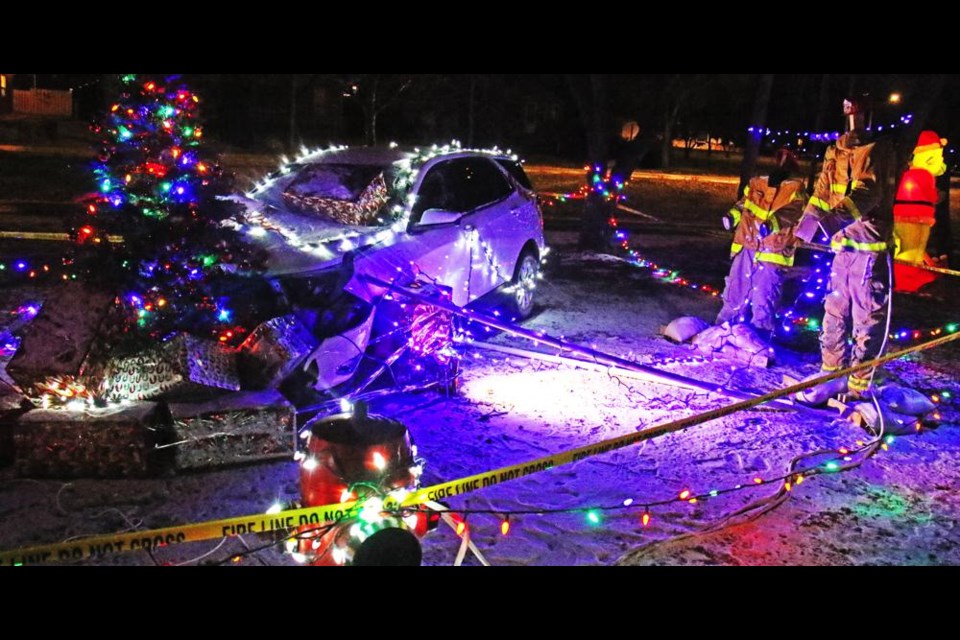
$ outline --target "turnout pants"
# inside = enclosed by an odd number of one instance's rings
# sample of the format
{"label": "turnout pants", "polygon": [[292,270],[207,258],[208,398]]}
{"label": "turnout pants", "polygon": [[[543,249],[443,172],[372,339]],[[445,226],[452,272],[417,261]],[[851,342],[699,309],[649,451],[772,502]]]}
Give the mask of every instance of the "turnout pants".
{"label": "turnout pants", "polygon": [[[829,289],[825,302],[825,312],[820,339],[823,371],[835,371],[880,357],[887,336],[890,295],[890,268],[888,254],[862,251],[846,251],[836,254],[831,271]],[[863,392],[869,388],[875,369],[870,369],[851,374],[849,381],[849,391]],[[848,346],[848,336],[852,337],[852,346]]]}
{"label": "turnout pants", "polygon": [[775,315],[782,291],[784,276],[782,267],[771,263],[755,261],[755,251],[748,249],[744,249],[734,257],[723,294],[724,305],[717,318],[717,324],[747,322],[757,329],[769,333],[773,332],[775,325]]}

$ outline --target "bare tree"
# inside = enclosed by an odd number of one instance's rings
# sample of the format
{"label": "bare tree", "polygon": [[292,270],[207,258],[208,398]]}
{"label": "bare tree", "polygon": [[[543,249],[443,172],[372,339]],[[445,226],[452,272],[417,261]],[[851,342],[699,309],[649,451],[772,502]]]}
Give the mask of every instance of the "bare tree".
{"label": "bare tree", "polygon": [[774,78],[774,74],[762,74],[759,80],[750,123],[752,128],[748,137],[741,168],[740,183],[738,190],[738,199],[742,197],[745,188],[748,184],[754,173],[759,152],[760,145],[763,135],[762,131],[767,125],[767,115]]}
{"label": "bare tree", "polygon": [[[591,167],[605,166],[610,153],[610,139],[613,132],[613,125],[608,97],[608,77],[604,74],[567,74],[566,79],[577,105],[584,128],[587,146],[587,161]],[[613,205],[600,194],[591,188],[585,201],[581,222],[579,245],[582,250],[592,250],[601,251],[609,248],[607,234],[608,222]]]}
{"label": "bare tree", "polygon": [[353,74],[347,76],[345,94],[357,96],[364,118],[364,135],[366,144],[376,145],[378,141],[377,129],[379,116],[390,107],[411,87],[415,79],[413,75],[405,74]]}

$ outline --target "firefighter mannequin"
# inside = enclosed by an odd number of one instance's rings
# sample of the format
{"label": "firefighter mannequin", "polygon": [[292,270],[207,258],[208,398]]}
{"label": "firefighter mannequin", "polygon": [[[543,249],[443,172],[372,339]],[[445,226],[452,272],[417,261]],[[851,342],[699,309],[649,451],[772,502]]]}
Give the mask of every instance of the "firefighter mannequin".
{"label": "firefighter mannequin", "polygon": [[[898,241],[897,260],[923,264],[933,264],[933,260],[925,253],[932,227],[935,223],[935,211],[939,198],[934,178],[944,175],[947,168],[943,158],[943,150],[947,142],[934,132],[928,130],[922,132],[913,153],[910,167],[902,176],[899,184],[893,209],[895,234]],[[894,264],[896,291],[913,292],[937,278],[931,272],[901,264]]]}
{"label": "firefighter mannequin", "polygon": [[[885,140],[870,141],[865,127],[866,101],[859,99],[843,101],[848,130],[825,153],[823,167],[814,191],[795,233],[797,237],[807,242],[828,237],[834,254],[820,340],[823,372],[831,372],[874,359],[880,355],[885,345],[888,332],[891,283],[892,208],[895,161],[892,146]],[[798,393],[796,399],[804,404],[821,405],[835,395],[847,394],[850,399],[867,397],[875,374],[873,369],[858,372]],[[848,338],[852,338],[853,345],[848,347]]]}
{"label": "firefighter mannequin", "polygon": [[724,226],[735,231],[731,252],[733,259],[723,295],[724,305],[717,318],[717,323],[748,323],[763,339],[769,339],[774,330],[775,314],[781,295],[785,270],[793,266],[795,250],[794,227],[800,218],[806,199],[802,180],[789,179],[790,173],[798,168],[796,158],[789,150],[781,149],[777,154],[777,169],[768,176],[753,178],[744,191],[743,197],[724,218]]}

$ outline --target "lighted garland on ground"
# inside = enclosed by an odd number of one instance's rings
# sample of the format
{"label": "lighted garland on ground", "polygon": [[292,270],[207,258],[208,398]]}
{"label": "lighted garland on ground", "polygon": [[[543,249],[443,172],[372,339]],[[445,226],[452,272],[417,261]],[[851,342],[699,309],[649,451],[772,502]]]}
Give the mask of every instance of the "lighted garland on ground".
{"label": "lighted garland on ground", "polygon": [[[879,450],[888,451],[897,439],[892,435],[877,434],[873,440],[856,440],[855,446],[805,453],[791,461],[789,471],[783,475],[767,478],[755,476],[748,482],[728,487],[698,492],[686,487],[675,496],[657,500],[625,499],[617,504],[570,508],[482,509],[458,508],[449,512],[456,523],[456,532],[460,537],[467,534],[469,516],[487,515],[497,517],[500,536],[507,536],[513,529],[519,517],[570,514],[582,514],[588,527],[602,526],[604,513],[633,511],[638,514],[637,522],[641,528],[647,528],[654,522],[654,509],[681,503],[693,505],[736,492],[767,486],[777,486],[776,493],[741,508],[700,533],[716,531],[730,524],[732,519],[753,512],[754,518],[780,504],[791,495],[794,489],[808,479],[821,475],[841,473],[858,467]],[[431,508],[411,507],[393,511],[381,509],[386,501],[401,501],[409,494],[407,490],[384,491],[368,483],[357,483],[344,490],[343,501],[358,499],[358,504],[335,523],[318,526],[311,530],[295,532],[257,548],[233,554],[220,562],[237,561],[241,558],[261,550],[293,541],[321,536],[345,521],[357,519],[364,523],[370,524],[387,517],[409,520],[422,516],[432,513]],[[796,465],[809,457],[830,456],[826,461],[800,469]],[[671,538],[677,540],[699,534],[693,533]],[[948,399],[951,395],[944,391],[943,396]]]}

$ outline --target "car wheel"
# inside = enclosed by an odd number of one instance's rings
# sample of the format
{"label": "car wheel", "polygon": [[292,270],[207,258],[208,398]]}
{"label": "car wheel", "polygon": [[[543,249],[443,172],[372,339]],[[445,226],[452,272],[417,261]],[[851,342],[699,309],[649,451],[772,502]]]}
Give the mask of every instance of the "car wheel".
{"label": "car wheel", "polygon": [[516,266],[514,278],[511,284],[511,295],[513,304],[520,320],[526,319],[532,314],[534,307],[535,290],[537,277],[539,272],[540,264],[536,254],[528,250],[522,254]]}

